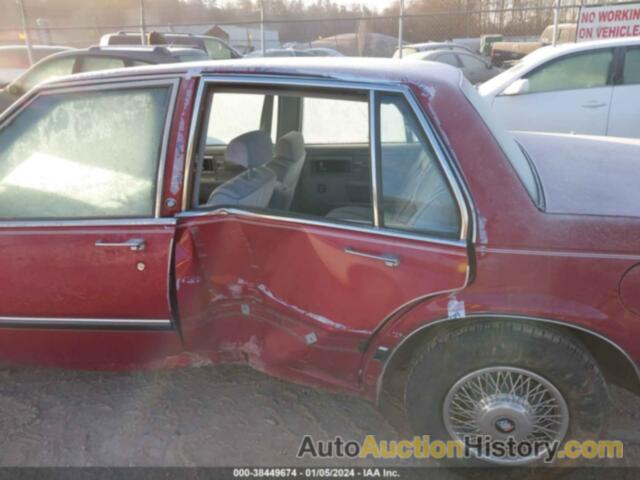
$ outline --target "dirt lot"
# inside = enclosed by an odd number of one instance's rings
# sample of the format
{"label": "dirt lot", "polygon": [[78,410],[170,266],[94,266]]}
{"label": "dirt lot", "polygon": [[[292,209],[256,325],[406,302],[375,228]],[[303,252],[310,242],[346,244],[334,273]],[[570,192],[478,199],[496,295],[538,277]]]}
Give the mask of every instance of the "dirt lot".
{"label": "dirt lot", "polygon": [[[333,439],[337,434],[346,439],[362,439],[365,434],[373,433],[382,438],[396,439],[402,434],[387,422],[376,408],[363,400],[323,392],[278,381],[242,366],[220,366],[178,370],[129,373],[105,373],[19,368],[4,368],[0,373],[0,466],[201,466],[300,465],[295,456],[303,434],[311,434],[320,439]],[[620,390],[614,390],[616,409],[610,421],[608,437],[625,441],[625,458],[621,464],[640,466],[640,400]],[[311,462],[305,459],[305,465],[337,464],[336,460]]]}

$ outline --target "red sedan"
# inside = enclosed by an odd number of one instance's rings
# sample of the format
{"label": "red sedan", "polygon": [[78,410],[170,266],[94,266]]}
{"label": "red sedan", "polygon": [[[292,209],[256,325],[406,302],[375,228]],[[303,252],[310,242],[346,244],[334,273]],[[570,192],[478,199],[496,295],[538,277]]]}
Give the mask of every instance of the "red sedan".
{"label": "red sedan", "polygon": [[[640,272],[637,145],[530,134],[514,138],[492,122],[475,91],[457,70],[445,65],[334,58],[330,59],[262,59],[130,69],[61,79],[32,90],[0,118],[0,360],[74,368],[116,369],[243,362],[277,377],[380,399],[383,392],[401,394],[412,430],[435,438],[458,439],[488,435],[496,439],[560,441],[598,437],[607,410],[609,382],[637,391],[640,354]],[[485,459],[512,462],[535,461],[533,456]]]}

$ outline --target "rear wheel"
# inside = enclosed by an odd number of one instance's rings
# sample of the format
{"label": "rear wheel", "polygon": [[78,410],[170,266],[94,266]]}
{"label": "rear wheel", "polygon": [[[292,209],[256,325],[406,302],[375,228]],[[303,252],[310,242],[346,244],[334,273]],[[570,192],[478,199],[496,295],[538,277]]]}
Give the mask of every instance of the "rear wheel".
{"label": "rear wheel", "polygon": [[[412,429],[416,435],[430,435],[431,439],[449,440],[454,439],[476,441],[487,435],[493,440],[507,440],[511,437],[517,442],[583,440],[598,438],[607,414],[609,399],[607,385],[595,361],[579,341],[560,330],[507,321],[478,321],[448,331],[432,339],[417,352],[409,368],[405,394],[405,408]],[[516,465],[540,462],[547,452],[541,449],[538,453],[509,455],[477,454],[478,459],[495,464]]]}

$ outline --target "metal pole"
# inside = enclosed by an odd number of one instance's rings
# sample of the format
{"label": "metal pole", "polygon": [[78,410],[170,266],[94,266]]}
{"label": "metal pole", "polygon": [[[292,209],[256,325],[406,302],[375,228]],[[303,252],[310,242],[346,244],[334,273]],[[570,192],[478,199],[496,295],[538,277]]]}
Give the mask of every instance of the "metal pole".
{"label": "metal pole", "polygon": [[260,24],[261,46],[261,51],[263,58],[266,54],[265,41],[264,18],[264,0],[260,0]]}
{"label": "metal pole", "polygon": [[554,15],[553,39],[552,45],[556,47],[558,34],[559,10],[560,2],[562,0],[555,0]]}
{"label": "metal pole", "polygon": [[398,27],[399,28],[398,33],[398,58],[402,59],[403,55],[403,27],[404,5],[404,0],[400,0],[399,22]]}
{"label": "metal pole", "polygon": [[29,64],[33,66],[34,60],[30,35],[28,27],[27,17],[24,5],[23,0],[17,0],[18,7],[20,11],[22,22],[23,29],[25,37],[25,45],[26,43]]}
{"label": "metal pole", "polygon": [[139,0],[139,5],[140,25],[141,44],[145,46],[147,42],[146,39],[145,17],[145,13],[144,0]]}

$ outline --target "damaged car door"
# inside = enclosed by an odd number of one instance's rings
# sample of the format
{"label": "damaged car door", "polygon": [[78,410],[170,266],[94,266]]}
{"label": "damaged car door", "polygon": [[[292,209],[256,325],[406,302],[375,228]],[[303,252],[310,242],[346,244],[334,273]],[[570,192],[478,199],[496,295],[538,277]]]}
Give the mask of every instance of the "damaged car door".
{"label": "damaged car door", "polygon": [[[179,215],[176,254],[177,296],[187,349],[203,349],[212,338],[219,355],[244,360],[265,371],[326,386],[340,384],[349,389],[357,382],[363,349],[379,325],[396,312],[430,295],[463,288],[468,280],[467,235],[470,227],[466,207],[440,144],[409,91],[401,86],[381,88],[331,82],[249,81],[211,78],[202,82],[195,119],[192,166],[186,177],[185,211]],[[241,102],[256,109],[236,115]],[[206,142],[215,137],[215,146]]]}

